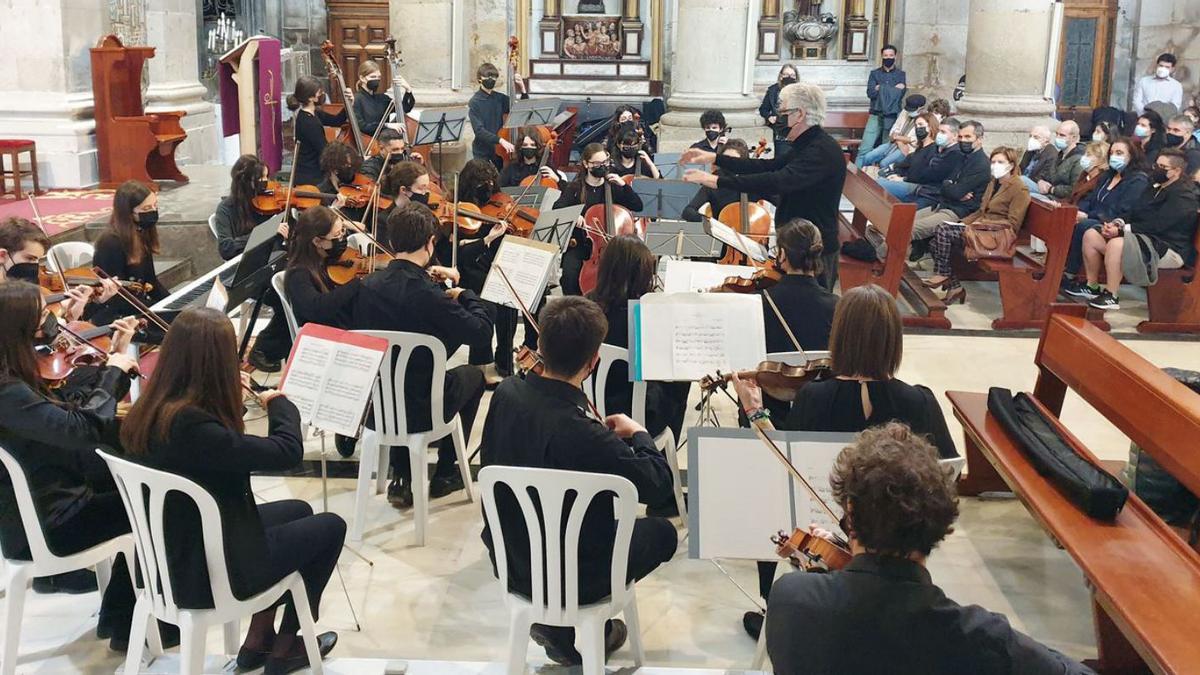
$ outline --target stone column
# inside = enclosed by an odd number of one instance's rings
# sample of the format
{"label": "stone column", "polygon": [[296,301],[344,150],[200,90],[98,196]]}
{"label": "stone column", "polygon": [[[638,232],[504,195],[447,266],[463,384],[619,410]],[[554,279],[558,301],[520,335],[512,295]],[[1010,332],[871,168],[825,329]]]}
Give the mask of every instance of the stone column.
{"label": "stone column", "polygon": [[957,105],[959,121],[974,119],[983,123],[985,131],[984,146],[989,149],[1001,145],[1015,146],[1021,153],[1030,128],[1041,123],[1054,128],[1054,103],[1043,98],[1052,28],[1052,0],[970,0],[966,60],[967,93]]}
{"label": "stone column", "polygon": [[761,99],[753,93],[743,94],[747,66],[757,52],[757,44],[748,43],[749,2],[758,0],[678,0],[678,7],[672,32],[675,37],[669,97],[667,103],[669,112],[661,119],[659,151],[680,151],[703,136],[699,126],[699,115],[707,109],[721,110],[737,136],[745,137],[749,142],[752,135],[747,129],[761,125],[756,111]]}
{"label": "stone column", "polygon": [[[469,63],[470,55],[465,45],[470,42],[471,29],[462,25],[469,18],[463,5],[466,0],[434,0],[416,3],[392,0],[390,24],[393,35],[397,37],[405,58],[404,76],[413,87],[418,108],[464,105],[474,91],[474,69],[477,64]],[[496,65],[503,70],[503,62]]]}
{"label": "stone column", "polygon": [[179,146],[175,158],[180,165],[219,162],[221,137],[213,104],[205,100],[206,88],[199,80],[199,74],[196,26],[200,20],[196,0],[155,0],[148,4],[146,15],[147,44],[156,47],[155,57],[148,61],[147,67],[150,86],[145,95],[145,106],[148,113],[158,110],[182,110],[188,114],[180,120],[189,138]]}

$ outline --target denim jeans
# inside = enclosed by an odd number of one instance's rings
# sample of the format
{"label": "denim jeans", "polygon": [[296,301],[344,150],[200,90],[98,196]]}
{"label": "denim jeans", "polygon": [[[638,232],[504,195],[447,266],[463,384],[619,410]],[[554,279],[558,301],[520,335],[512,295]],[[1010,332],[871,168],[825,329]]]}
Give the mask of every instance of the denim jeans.
{"label": "denim jeans", "polygon": [[1027,176],[1022,175],[1021,178],[1022,182],[1027,186],[1031,195],[1036,195],[1041,194],[1040,190],[1036,181],[1033,180]]}
{"label": "denim jeans", "polygon": [[889,142],[878,146],[868,151],[858,153],[856,163],[860,168],[867,166],[878,165],[882,168],[881,161],[895,149],[895,145]]}
{"label": "denim jeans", "polygon": [[862,141],[859,148],[858,155],[865,153],[875,148],[882,139],[886,139],[888,133],[895,122],[896,116],[885,116],[878,114],[871,114],[863,133]]}
{"label": "denim jeans", "polygon": [[1102,225],[1101,221],[1093,219],[1086,219],[1075,224],[1072,236],[1065,269],[1065,275],[1070,276],[1077,275],[1083,265],[1082,246],[1082,239],[1087,230],[1092,229],[1099,229]]}
{"label": "denim jeans", "polygon": [[902,202],[915,203],[916,199],[915,194],[919,186],[918,184],[901,181],[895,181],[881,178],[878,182],[884,190]]}

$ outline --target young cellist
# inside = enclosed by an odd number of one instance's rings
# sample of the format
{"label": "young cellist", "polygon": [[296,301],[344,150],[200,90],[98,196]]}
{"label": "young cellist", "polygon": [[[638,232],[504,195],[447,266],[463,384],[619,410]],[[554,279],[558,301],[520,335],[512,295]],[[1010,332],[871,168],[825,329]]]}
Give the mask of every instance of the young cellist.
{"label": "young cellist", "polygon": [[522,180],[531,176],[537,175],[544,178],[565,182],[565,177],[557,171],[549,166],[539,164],[545,147],[536,129],[532,127],[523,127],[518,130],[516,145],[517,145],[517,159],[507,164],[500,173],[500,187],[515,187],[520,185]]}

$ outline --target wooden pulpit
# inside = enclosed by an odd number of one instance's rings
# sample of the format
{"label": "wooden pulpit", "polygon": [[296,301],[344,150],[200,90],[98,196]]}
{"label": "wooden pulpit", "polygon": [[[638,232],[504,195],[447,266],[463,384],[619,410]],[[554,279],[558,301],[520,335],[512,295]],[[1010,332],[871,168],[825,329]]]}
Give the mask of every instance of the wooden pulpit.
{"label": "wooden pulpit", "polygon": [[116,35],[107,35],[91,52],[96,138],[101,188],[113,188],[130,179],[139,180],[154,188],[156,180],[189,181],[176,165],[174,156],[177,146],[188,137],[179,121],[187,112],[181,111],[145,113],[141,93],[142,72],[145,61],[154,56],[155,48],[142,46],[125,47]]}
{"label": "wooden pulpit", "polygon": [[280,104],[282,93],[281,60],[281,44],[279,40],[266,36],[255,36],[244,41],[222,56],[219,61],[218,80],[221,105],[222,129],[224,136],[239,135],[240,154],[257,155],[273,173],[280,169],[282,162],[282,133]]}

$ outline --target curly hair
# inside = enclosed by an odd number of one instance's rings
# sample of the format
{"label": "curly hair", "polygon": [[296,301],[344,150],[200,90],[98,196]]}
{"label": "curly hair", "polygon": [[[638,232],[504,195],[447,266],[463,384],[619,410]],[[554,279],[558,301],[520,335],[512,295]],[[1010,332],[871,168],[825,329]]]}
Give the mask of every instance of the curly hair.
{"label": "curly hair", "polygon": [[937,453],[930,442],[901,423],[893,422],[863,431],[853,444],[843,449],[835,462],[830,480],[833,497],[848,516],[850,533],[868,552],[904,557],[916,552],[926,555],[953,530],[952,526],[958,515],[958,503],[948,476],[937,463]]}
{"label": "curly hair", "polygon": [[321,154],[319,163],[322,173],[328,176],[335,173],[344,168],[351,167],[355,173],[362,167],[363,157],[344,142],[332,142],[325,147]]}
{"label": "curly hair", "polygon": [[457,182],[457,190],[460,201],[471,202],[479,206],[486,204],[491,196],[499,189],[499,174],[495,166],[489,159],[472,159],[465,164],[459,175]]}

